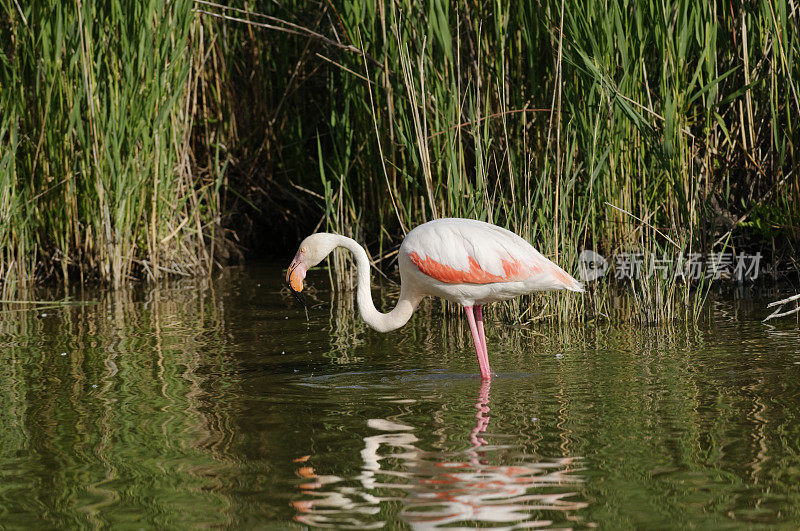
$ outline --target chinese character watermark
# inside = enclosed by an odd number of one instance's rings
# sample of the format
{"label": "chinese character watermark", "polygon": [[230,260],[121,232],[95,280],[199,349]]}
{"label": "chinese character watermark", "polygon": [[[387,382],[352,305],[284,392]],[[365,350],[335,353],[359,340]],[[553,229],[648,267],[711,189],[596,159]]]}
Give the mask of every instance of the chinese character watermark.
{"label": "chinese character watermark", "polygon": [[[752,255],[744,253],[714,252],[704,255],[697,253],[682,253],[676,256],[669,256],[666,252],[660,255],[637,252],[627,252],[614,255],[611,261],[614,277],[618,280],[637,280],[655,277],[665,280],[669,278],[681,279],[685,281],[698,281],[702,279],[719,280],[754,281],[759,277],[762,259],[760,251]],[[610,268],[609,260],[592,250],[583,250],[579,256],[579,271],[581,279],[585,281],[596,280],[606,275]]]}

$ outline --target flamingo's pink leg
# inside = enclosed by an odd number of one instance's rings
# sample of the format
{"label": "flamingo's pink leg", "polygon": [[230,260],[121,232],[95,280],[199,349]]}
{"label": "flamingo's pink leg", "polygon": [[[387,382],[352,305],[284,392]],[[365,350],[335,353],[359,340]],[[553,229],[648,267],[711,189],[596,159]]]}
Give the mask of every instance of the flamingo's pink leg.
{"label": "flamingo's pink leg", "polygon": [[479,332],[478,331],[472,306],[465,306],[465,311],[472,335],[479,363],[482,379],[491,379],[491,373],[488,361],[488,357],[484,355]]}
{"label": "flamingo's pink leg", "polygon": [[477,327],[481,340],[481,345],[484,357],[488,365],[488,353],[487,346],[484,329],[484,325],[481,305],[477,305],[474,307],[474,311],[476,322]]}
{"label": "flamingo's pink leg", "polygon": [[477,328],[481,339],[482,354],[486,367],[489,367],[489,361],[487,345],[485,336],[482,309],[482,305],[476,305],[474,308],[475,315]]}

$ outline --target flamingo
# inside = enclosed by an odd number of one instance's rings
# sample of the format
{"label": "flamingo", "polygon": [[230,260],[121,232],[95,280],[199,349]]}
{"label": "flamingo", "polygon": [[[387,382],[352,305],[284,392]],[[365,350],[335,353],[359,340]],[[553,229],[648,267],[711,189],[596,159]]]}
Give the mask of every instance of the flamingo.
{"label": "flamingo", "polygon": [[375,309],[370,290],[370,261],[364,248],[353,239],[333,233],[315,233],[303,240],[287,271],[286,280],[291,290],[299,300],[307,270],[318,264],[337,247],[342,247],[353,253],[357,267],[357,299],[360,315],[367,325],[380,332],[389,332],[406,324],[424,296],[435,296],[463,305],[471,332],[483,381],[492,378],[485,337],[482,306],[492,302],[507,300],[536,291],[569,290],[582,293],[582,284],[540,253],[525,240],[511,231],[492,224],[472,219],[442,218],[419,225],[408,233],[399,249],[400,293],[396,307],[386,314]]}

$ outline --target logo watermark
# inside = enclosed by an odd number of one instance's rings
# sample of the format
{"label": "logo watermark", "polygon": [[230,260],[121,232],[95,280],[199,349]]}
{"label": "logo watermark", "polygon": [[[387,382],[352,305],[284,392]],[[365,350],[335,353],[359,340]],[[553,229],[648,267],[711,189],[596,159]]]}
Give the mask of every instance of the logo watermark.
{"label": "logo watermark", "polygon": [[579,256],[579,275],[583,281],[590,281],[602,278],[611,270],[616,280],[632,280],[656,277],[663,279],[673,278],[688,281],[696,281],[702,278],[714,280],[726,279],[740,281],[754,281],[759,277],[762,260],[761,252],[753,254],[727,252],[702,254],[698,253],[683,253],[673,257],[664,252],[660,255],[637,252],[618,253],[612,256],[611,263],[603,256],[591,250],[583,250]]}
{"label": "logo watermark", "polygon": [[608,269],[608,262],[603,256],[591,250],[583,250],[579,256],[579,275],[582,281],[589,281],[596,280],[604,276]]}

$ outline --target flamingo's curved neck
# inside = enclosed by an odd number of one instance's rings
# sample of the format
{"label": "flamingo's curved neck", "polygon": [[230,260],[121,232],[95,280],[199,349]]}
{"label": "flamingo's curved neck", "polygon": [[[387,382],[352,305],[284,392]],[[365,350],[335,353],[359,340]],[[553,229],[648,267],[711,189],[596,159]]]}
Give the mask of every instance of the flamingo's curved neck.
{"label": "flamingo's curved neck", "polygon": [[386,332],[397,329],[407,323],[420,301],[422,297],[412,292],[411,287],[407,285],[401,285],[401,291],[397,304],[394,309],[387,313],[383,313],[377,310],[373,302],[370,287],[370,263],[366,252],[363,247],[354,240],[343,236],[338,236],[338,246],[346,248],[354,254],[357,267],[357,302],[362,319],[372,328],[380,332]]}

